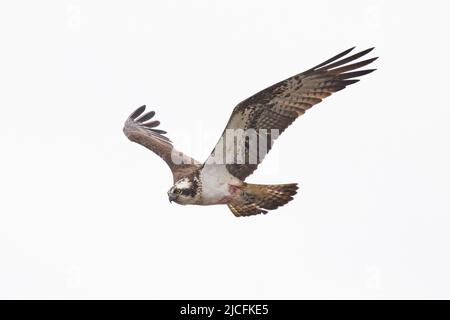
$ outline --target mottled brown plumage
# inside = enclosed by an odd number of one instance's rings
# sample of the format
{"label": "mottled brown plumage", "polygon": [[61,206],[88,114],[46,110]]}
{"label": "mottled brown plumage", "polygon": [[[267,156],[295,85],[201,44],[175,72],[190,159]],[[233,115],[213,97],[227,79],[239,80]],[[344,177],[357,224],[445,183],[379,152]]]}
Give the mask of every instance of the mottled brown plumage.
{"label": "mottled brown plumage", "polygon": [[[227,204],[234,216],[246,216],[264,213],[277,208],[292,200],[297,191],[297,184],[268,185],[244,183],[245,179],[254,172],[271,148],[274,140],[301,115],[308,109],[333,93],[359,81],[358,77],[372,72],[376,69],[357,70],[373,62],[377,57],[357,62],[355,61],[371,52],[373,48],[349,56],[353,47],[306,71],[279,82],[253,95],[236,106],[218,143],[203,165],[173,148],[171,141],[163,134],[167,133],[156,128],[160,121],[150,121],[154,115],[154,110],[144,114],[145,106],[138,108],[125,122],[124,133],[129,139],[146,147],[160,156],[169,166],[173,173],[174,185],[168,192],[169,200],[182,204],[210,205],[215,204]],[[257,148],[252,148],[250,136],[246,136],[242,139],[227,136],[229,131],[254,131]],[[227,137],[233,139],[230,144],[226,143]],[[236,161],[227,162],[231,158]],[[245,160],[240,163],[238,159]]]}
{"label": "mottled brown plumage", "polygon": [[133,112],[126,121],[123,130],[125,135],[132,141],[144,146],[158,155],[167,163],[172,172],[174,182],[175,182],[182,178],[191,174],[200,168],[201,164],[196,160],[189,157],[175,149],[174,148],[170,139],[165,136],[166,132],[155,128],[161,123],[158,121],[147,122],[154,117],[155,113],[153,110],[142,115],[146,108],[145,104]]}
{"label": "mottled brown plumage", "polygon": [[[373,58],[355,63],[350,63],[372,51],[373,47],[340,60],[354,49],[351,48],[312,68],[269,87],[259,92],[238,104],[234,109],[225,129],[267,129],[270,137],[270,129],[276,129],[280,135],[288,126],[308,109],[333,93],[343,89],[348,85],[358,82],[356,78],[374,71],[376,69],[369,69],[357,71],[352,71],[367,65],[378,58]],[[258,163],[227,164],[228,171],[234,176],[243,180],[255,171],[257,167],[266,154],[258,155]],[[249,158],[249,149],[246,145],[245,152],[245,159]],[[272,142],[267,147],[267,153],[272,148]],[[276,137],[268,140],[273,141]]]}
{"label": "mottled brown plumage", "polygon": [[263,213],[263,214],[267,213],[267,210],[273,210],[289,202],[297,192],[298,187],[296,183],[291,184],[270,185],[246,184],[241,188],[243,191],[243,196],[241,197],[241,201],[235,201],[228,204],[228,206],[235,216],[248,216]]}

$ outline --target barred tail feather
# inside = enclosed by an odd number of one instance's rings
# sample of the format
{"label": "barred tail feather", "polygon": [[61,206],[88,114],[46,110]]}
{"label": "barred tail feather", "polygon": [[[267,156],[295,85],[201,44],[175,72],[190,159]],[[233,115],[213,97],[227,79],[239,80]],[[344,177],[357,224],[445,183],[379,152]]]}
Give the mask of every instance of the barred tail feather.
{"label": "barred tail feather", "polygon": [[273,210],[284,205],[293,199],[293,197],[297,192],[298,187],[296,183],[291,184],[268,185],[254,184],[246,184],[242,187],[243,195],[243,201],[238,201],[227,204],[228,206],[235,216],[247,216],[267,213],[267,210]]}

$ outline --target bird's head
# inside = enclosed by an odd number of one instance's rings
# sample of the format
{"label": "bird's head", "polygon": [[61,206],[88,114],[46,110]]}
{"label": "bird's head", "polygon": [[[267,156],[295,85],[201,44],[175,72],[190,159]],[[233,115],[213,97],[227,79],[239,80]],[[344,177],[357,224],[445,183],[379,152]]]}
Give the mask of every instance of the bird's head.
{"label": "bird's head", "polygon": [[199,186],[197,177],[186,177],[177,181],[171,188],[168,192],[169,201],[171,202],[174,201],[179,204],[183,205],[190,204],[195,204],[199,197]]}

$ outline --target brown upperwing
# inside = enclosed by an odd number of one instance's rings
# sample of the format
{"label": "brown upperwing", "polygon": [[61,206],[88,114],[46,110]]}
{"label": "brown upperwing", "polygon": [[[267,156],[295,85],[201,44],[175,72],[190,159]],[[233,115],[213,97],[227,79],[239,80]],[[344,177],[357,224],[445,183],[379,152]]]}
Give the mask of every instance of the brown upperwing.
{"label": "brown upperwing", "polygon": [[[257,131],[261,129],[267,129],[267,148],[257,156],[257,163],[248,163],[250,153],[248,140],[241,140],[244,145],[237,147],[235,151],[240,149],[246,162],[226,164],[227,170],[234,176],[242,180],[254,172],[265,156],[270,150],[273,142],[294,120],[308,109],[333,93],[343,89],[348,85],[358,82],[356,78],[374,71],[376,69],[355,70],[367,65],[378,58],[373,58],[354,63],[350,63],[370,52],[373,48],[368,49],[353,55],[345,57],[355,48],[351,48],[306,71],[266,88],[240,103],[235,107],[227,125],[225,129],[253,129]],[[206,163],[213,157],[218,146],[222,147],[225,139],[225,131]],[[275,136],[271,135],[271,129],[276,129],[279,133]],[[255,145],[260,146],[259,142]]]}
{"label": "brown upperwing", "polygon": [[123,130],[128,139],[142,145],[155,153],[163,159],[168,165],[172,172],[174,182],[190,174],[199,168],[202,165],[197,161],[185,155],[174,148],[170,139],[165,136],[166,132],[159,129],[155,129],[160,123],[158,120],[148,121],[154,117],[155,112],[151,111],[144,114],[146,106],[144,105],[134,111],[128,118],[125,123]]}

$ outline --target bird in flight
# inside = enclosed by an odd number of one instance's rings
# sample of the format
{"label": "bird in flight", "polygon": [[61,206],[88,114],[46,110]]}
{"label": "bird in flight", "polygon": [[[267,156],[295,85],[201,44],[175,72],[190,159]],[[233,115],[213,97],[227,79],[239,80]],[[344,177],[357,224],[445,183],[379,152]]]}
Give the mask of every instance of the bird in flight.
{"label": "bird in flight", "polygon": [[226,204],[236,217],[264,214],[288,203],[296,193],[298,188],[296,183],[268,185],[246,183],[245,179],[255,171],[271,148],[275,139],[298,117],[308,109],[333,93],[359,81],[359,77],[374,71],[375,69],[360,69],[377,59],[376,57],[357,62],[357,60],[371,52],[373,47],[350,56],[351,48],[308,70],[277,83],[257,93],[238,104],[234,109],[223,133],[211,154],[203,164],[175,149],[170,139],[166,136],[166,132],[157,128],[161,122],[153,119],[155,111],[145,112],[145,105],[134,111],[126,121],[123,130],[128,139],[150,149],[164,160],[172,171],[174,184],[168,192],[169,201],[184,205],[213,205]]}

